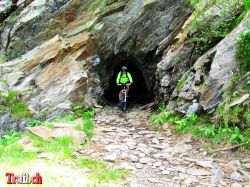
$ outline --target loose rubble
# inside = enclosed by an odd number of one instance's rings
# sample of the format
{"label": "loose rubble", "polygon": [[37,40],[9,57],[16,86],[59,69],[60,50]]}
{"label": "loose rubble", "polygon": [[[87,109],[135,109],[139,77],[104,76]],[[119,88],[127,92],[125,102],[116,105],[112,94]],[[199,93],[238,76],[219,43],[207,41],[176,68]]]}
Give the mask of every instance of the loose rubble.
{"label": "loose rubble", "polygon": [[248,186],[250,181],[248,167],[250,158],[226,159],[217,155],[207,156],[205,155],[201,144],[197,146],[190,135],[179,137],[167,130],[163,132],[156,132],[149,123],[149,112],[143,110],[139,110],[135,107],[124,113],[120,112],[118,108],[114,107],[111,111],[105,109],[96,116],[94,120],[96,125],[95,130],[95,135],[88,150],[82,151],[80,156],[105,160],[111,163],[118,163],[117,168],[129,170],[131,174],[126,177],[127,184],[134,187],[153,186],[231,186]]}

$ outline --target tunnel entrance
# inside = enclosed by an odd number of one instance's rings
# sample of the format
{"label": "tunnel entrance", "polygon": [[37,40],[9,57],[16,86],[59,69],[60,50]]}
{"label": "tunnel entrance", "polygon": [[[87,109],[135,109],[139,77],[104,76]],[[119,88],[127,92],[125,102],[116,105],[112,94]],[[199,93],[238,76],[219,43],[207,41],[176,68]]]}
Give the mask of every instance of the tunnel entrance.
{"label": "tunnel entrance", "polygon": [[107,102],[109,104],[117,104],[119,99],[118,98],[119,89],[120,89],[116,84],[116,80],[117,76],[120,71],[122,66],[126,66],[131,75],[133,79],[133,83],[130,88],[129,92],[128,105],[135,104],[144,104],[152,101],[153,99],[152,94],[149,94],[150,91],[147,89],[146,80],[143,74],[143,73],[139,67],[139,65],[134,58],[121,56],[117,56],[110,59],[103,63],[106,65],[99,70],[104,90],[104,98]]}

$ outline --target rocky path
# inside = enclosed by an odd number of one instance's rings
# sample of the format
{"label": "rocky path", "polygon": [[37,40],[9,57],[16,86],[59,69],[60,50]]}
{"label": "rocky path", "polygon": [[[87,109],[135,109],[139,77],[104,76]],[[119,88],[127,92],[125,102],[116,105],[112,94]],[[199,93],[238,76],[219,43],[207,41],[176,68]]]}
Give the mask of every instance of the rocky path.
{"label": "rocky path", "polygon": [[250,160],[249,155],[240,157],[228,154],[221,153],[208,156],[201,142],[194,141],[189,135],[179,137],[168,130],[162,133],[154,131],[151,125],[149,125],[149,112],[134,108],[126,113],[122,113],[116,108],[105,109],[94,118],[96,124],[95,135],[89,149],[81,150],[80,154],[86,157],[105,160],[109,162],[114,162],[116,168],[130,170],[130,174],[126,179],[125,183],[130,186],[136,187],[149,186],[235,186],[250,186]]}

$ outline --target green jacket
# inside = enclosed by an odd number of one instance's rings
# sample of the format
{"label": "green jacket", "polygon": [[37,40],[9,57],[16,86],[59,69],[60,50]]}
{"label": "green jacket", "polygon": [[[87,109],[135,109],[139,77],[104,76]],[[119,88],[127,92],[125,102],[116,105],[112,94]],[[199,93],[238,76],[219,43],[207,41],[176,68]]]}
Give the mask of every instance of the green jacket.
{"label": "green jacket", "polygon": [[128,72],[125,73],[119,72],[117,77],[116,82],[118,84],[122,84],[133,83],[133,80],[130,73]]}

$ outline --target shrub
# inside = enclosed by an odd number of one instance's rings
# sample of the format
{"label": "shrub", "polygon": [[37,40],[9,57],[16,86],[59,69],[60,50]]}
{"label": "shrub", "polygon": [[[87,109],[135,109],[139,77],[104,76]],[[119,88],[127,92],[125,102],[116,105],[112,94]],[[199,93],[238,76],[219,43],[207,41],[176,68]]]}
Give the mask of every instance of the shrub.
{"label": "shrub", "polygon": [[205,50],[209,49],[209,48],[214,46],[217,42],[225,37],[242,19],[247,11],[248,7],[249,0],[240,1],[236,0],[191,0],[191,3],[194,7],[194,14],[195,18],[191,24],[191,28],[195,34],[192,36],[192,40],[199,43],[203,44]]}
{"label": "shrub", "polygon": [[24,92],[9,90],[5,93],[0,91],[0,100],[2,100],[2,104],[0,106],[0,110],[9,110],[14,120],[17,120],[23,118],[31,118],[32,116],[32,114],[28,108],[26,103],[25,102],[20,100],[19,98]]}
{"label": "shrub", "polygon": [[241,63],[240,64],[240,68],[242,73],[245,73],[250,71],[250,21],[249,24],[248,29],[241,34],[237,39],[237,53],[236,51],[237,56]]}
{"label": "shrub", "polygon": [[[216,123],[212,123],[208,117],[200,116],[194,113],[186,115],[179,114],[173,111],[167,111],[167,109],[156,114],[151,115],[151,124],[155,125],[161,129],[163,125],[167,122],[172,124],[175,131],[179,133],[179,134],[183,134],[187,132],[192,132],[193,136],[204,139],[213,143],[232,144],[237,144],[244,143],[246,147],[250,147],[250,132],[249,128],[241,131],[239,127],[235,125],[245,120],[248,124],[249,120],[250,112],[249,114],[250,109],[245,110],[245,109],[237,106],[230,109],[229,105],[230,99],[229,99],[218,108],[216,114]],[[227,93],[223,95],[224,100],[228,98]],[[233,123],[233,126],[229,125],[229,122]],[[225,107],[226,106],[229,108],[225,109]]]}

